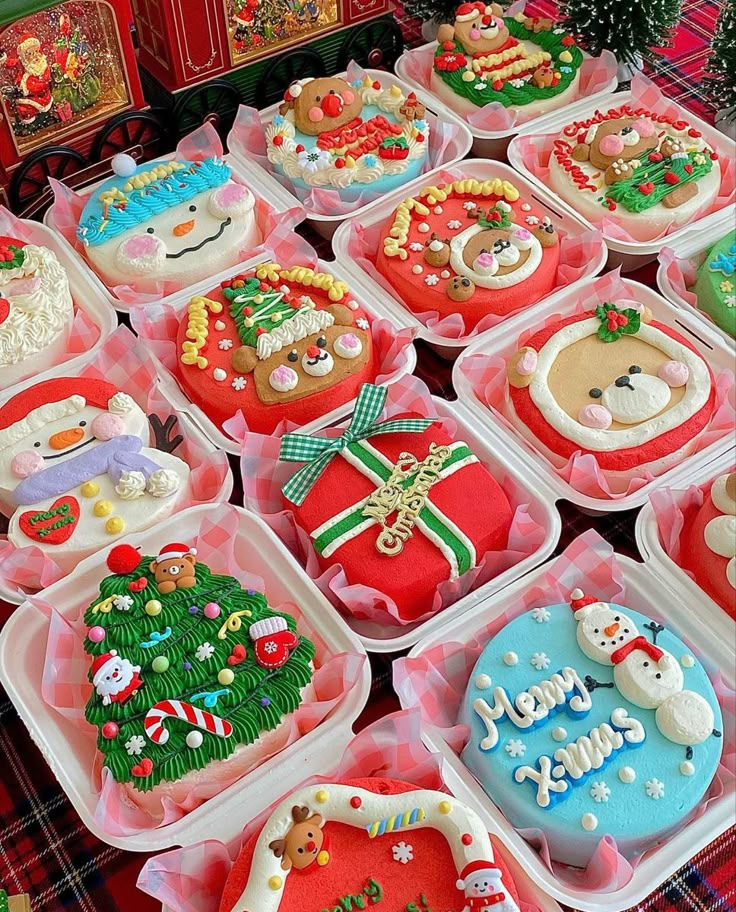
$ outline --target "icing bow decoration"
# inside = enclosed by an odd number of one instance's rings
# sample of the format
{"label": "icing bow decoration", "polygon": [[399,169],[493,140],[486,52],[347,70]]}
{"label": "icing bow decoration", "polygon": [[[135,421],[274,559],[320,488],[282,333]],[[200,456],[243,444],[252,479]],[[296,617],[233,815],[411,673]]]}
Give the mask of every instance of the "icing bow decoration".
{"label": "icing bow decoration", "polygon": [[365,383],[361,388],[350,424],[338,438],[316,437],[294,433],[283,435],[279,457],[281,461],[306,463],[282,488],[285,497],[297,506],[301,505],[329,463],[352,443],[380,434],[397,432],[416,433],[424,431],[433,424],[434,419],[393,419],[377,423],[383,409],[387,394],[386,388]]}

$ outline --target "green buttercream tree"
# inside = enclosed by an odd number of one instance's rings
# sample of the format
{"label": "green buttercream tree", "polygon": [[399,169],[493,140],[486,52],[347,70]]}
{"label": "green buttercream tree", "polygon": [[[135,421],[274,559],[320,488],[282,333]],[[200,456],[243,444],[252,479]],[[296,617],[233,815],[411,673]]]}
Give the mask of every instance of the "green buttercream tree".
{"label": "green buttercream tree", "polygon": [[712,52],[707,64],[703,86],[714,108],[719,111],[724,111],[724,118],[732,122],[736,119],[736,0],[727,0],[719,17],[712,45]]}
{"label": "green buttercream tree", "polygon": [[296,633],[294,618],[271,611],[262,592],[242,588],[235,578],[213,574],[205,564],[195,564],[196,581],[193,586],[160,593],[149,557],[141,558],[129,545],[114,547],[107,561],[115,573],[101,581],[99,597],[84,615],[89,630],[84,649],[94,659],[88,676],[94,687],[86,708],[86,719],[98,728],[98,746],[113,777],[147,791],[164,781],[176,781],[190,771],[204,768],[212,760],[226,760],[239,746],[254,743],[262,733],[276,728],[285,716],[295,711],[301,702],[301,690],[311,681],[314,644]]}

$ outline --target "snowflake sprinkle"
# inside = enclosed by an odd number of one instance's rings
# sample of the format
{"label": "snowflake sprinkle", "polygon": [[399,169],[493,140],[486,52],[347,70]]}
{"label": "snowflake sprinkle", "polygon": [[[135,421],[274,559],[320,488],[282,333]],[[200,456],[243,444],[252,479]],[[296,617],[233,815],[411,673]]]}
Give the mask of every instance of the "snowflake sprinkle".
{"label": "snowflake sprinkle", "polygon": [[608,801],[611,793],[610,789],[604,781],[597,781],[592,784],[590,791],[591,797],[598,803]]}
{"label": "snowflake sprinkle", "polygon": [[221,350],[226,351],[232,348],[233,344],[232,340],[228,339],[223,339],[218,342],[218,348]]}
{"label": "snowflake sprinkle", "polygon": [[405,865],[413,860],[413,847],[403,841],[392,847],[393,859]]}
{"label": "snowflake sprinkle", "polygon": [[462,227],[462,221],[455,219],[453,219],[449,221],[448,220],[447,225],[448,229],[455,230],[453,229],[458,229]]}
{"label": "snowflake sprinkle", "polygon": [[471,201],[468,201],[463,204],[463,208],[468,211],[469,211],[473,210],[477,208],[477,204],[476,203]]}
{"label": "snowflake sprinkle", "polygon": [[270,641],[264,645],[264,651],[268,654],[272,654],[276,652],[278,648],[277,643]]}
{"label": "snowflake sprinkle", "polygon": [[539,653],[535,652],[532,656],[530,662],[535,669],[539,670],[543,670],[548,668],[550,664],[550,658],[543,652]]}
{"label": "snowflake sprinkle", "polygon": [[140,755],[146,743],[146,741],[144,737],[140,735],[133,735],[124,745],[129,756]]}
{"label": "snowflake sprinkle", "polygon": [[195,652],[196,657],[201,663],[211,658],[215,651],[215,648],[208,642],[204,642],[198,646]]}
{"label": "snowflake sprinkle", "polygon": [[645,783],[646,795],[655,800],[658,800],[664,796],[665,790],[664,783],[654,777]]}
{"label": "snowflake sprinkle", "polygon": [[543,607],[539,607],[532,610],[531,617],[538,623],[544,623],[549,621],[551,616],[549,611]]}
{"label": "snowflake sprinkle", "polygon": [[430,286],[436,286],[439,282],[439,277],[435,274],[430,274],[425,277],[425,283]]}
{"label": "snowflake sprinkle", "polygon": [[418,242],[413,242],[409,245],[409,249],[413,252],[422,252],[424,248],[424,245]]}
{"label": "snowflake sprinkle", "polygon": [[736,295],[731,294],[724,297],[724,302],[725,306],[731,308],[736,307]]}
{"label": "snowflake sprinkle", "polygon": [[132,597],[127,595],[116,595],[113,600],[113,604],[116,609],[122,611],[128,611],[132,606],[134,601]]}
{"label": "snowflake sprinkle", "polygon": [[356,320],[356,325],[358,329],[364,330],[368,330],[370,326],[369,322],[364,318],[360,318]]}
{"label": "snowflake sprinkle", "polygon": [[526,745],[519,739],[511,739],[505,744],[504,748],[511,758],[523,757],[526,750]]}
{"label": "snowflake sprinkle", "polygon": [[539,224],[540,220],[537,216],[530,215],[525,218],[526,223],[531,226],[535,226]]}
{"label": "snowflake sprinkle", "polygon": [[232,379],[232,387],[237,391],[241,391],[246,388],[247,382],[247,378],[240,376],[238,376]]}

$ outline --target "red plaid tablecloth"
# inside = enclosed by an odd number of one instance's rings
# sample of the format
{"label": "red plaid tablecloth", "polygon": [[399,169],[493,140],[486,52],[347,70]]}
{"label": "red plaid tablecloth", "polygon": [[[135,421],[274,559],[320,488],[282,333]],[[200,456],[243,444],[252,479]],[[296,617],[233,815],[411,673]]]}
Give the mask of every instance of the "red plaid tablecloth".
{"label": "red plaid tablecloth", "polygon": [[[145,857],[127,853],[101,843],[87,831],[65,797],[4,692],[0,688],[0,883],[11,895],[25,892],[31,895],[33,912],[131,912],[161,912],[155,902],[135,889],[135,882]],[[736,906],[736,829],[731,829],[688,863],[636,908],[642,912],[723,912]],[[674,98],[711,123],[713,115],[700,91],[700,79],[720,4],[709,0],[685,0],[682,22],[673,45],[652,75],[666,94]],[[562,503],[563,531],[559,551],[586,528],[595,527],[618,551],[637,557],[634,535],[634,512],[592,518]],[[361,720],[364,725],[399,707],[390,685],[390,657],[373,657],[374,683],[372,699]],[[450,377],[451,367],[420,342],[417,372],[434,393],[453,399]],[[408,46],[422,43],[420,24],[397,12]],[[654,286],[654,268],[648,267],[634,277]],[[538,13],[551,13],[555,6],[547,0],[539,0],[534,5]],[[0,602],[0,627],[8,617],[11,609]],[[317,243],[323,256],[329,255],[324,244]]]}

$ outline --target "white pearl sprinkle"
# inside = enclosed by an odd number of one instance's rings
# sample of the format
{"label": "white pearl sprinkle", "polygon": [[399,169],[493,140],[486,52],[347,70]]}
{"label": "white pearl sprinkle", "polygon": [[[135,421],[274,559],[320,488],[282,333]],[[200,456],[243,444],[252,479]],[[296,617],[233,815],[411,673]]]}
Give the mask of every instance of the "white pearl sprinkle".
{"label": "white pearl sprinkle", "polygon": [[440,274],[442,279],[446,279],[450,278],[451,274],[450,271],[446,270],[442,270]]}
{"label": "white pearl sprinkle", "polygon": [[518,656],[514,651],[509,651],[504,654],[503,659],[504,663],[508,666],[515,666],[518,662]]}
{"label": "white pearl sprinkle", "polygon": [[598,824],[598,819],[594,814],[590,813],[585,813],[581,818],[581,826],[587,831],[593,831],[597,828]]}
{"label": "white pearl sprinkle", "polygon": [[620,780],[624,783],[629,784],[635,781],[636,777],[636,772],[632,767],[628,766],[623,766],[619,771],[618,775]]}
{"label": "white pearl sprinkle", "polygon": [[203,741],[203,734],[199,731],[192,731],[187,734],[186,739],[186,743],[189,748],[193,749],[197,749],[202,745]]}
{"label": "white pearl sprinkle", "polygon": [[213,372],[213,378],[217,381],[221,382],[227,379],[227,373],[224,369],[220,368],[215,368]]}
{"label": "white pearl sprinkle", "polygon": [[220,320],[217,320],[214,325],[215,330],[219,331],[223,331],[226,329],[226,325],[224,321]]}
{"label": "white pearl sprinkle", "polygon": [[521,204],[521,210],[526,212],[531,211],[532,207],[530,204],[525,202]]}
{"label": "white pearl sprinkle", "polygon": [[481,690],[485,690],[489,688],[492,684],[492,680],[490,676],[486,674],[479,674],[475,680],[475,685],[477,689]]}
{"label": "white pearl sprinkle", "polygon": [[418,224],[417,229],[420,233],[428,233],[430,230],[430,226],[427,222],[422,222]]}
{"label": "white pearl sprinkle", "polygon": [[353,300],[349,300],[347,307],[348,306],[350,310],[357,310],[359,306],[357,301]]}
{"label": "white pearl sprinkle", "polygon": [[552,737],[554,740],[559,742],[565,740],[567,737],[567,731],[563,726],[558,726],[553,729],[552,733]]}
{"label": "white pearl sprinkle", "polygon": [[415,264],[412,268],[412,273],[416,275],[420,275],[423,271],[423,267],[419,264]]}
{"label": "white pearl sprinkle", "polygon": [[442,207],[438,205],[434,208],[433,213],[437,215],[441,215],[444,211]]}
{"label": "white pearl sprinkle", "polygon": [[680,763],[679,768],[681,774],[685,776],[691,776],[694,774],[695,770],[694,764],[690,761],[686,760]]}
{"label": "white pearl sprinkle", "polygon": [[681,661],[682,666],[686,668],[692,668],[695,664],[695,660],[692,655],[687,654],[682,656]]}

